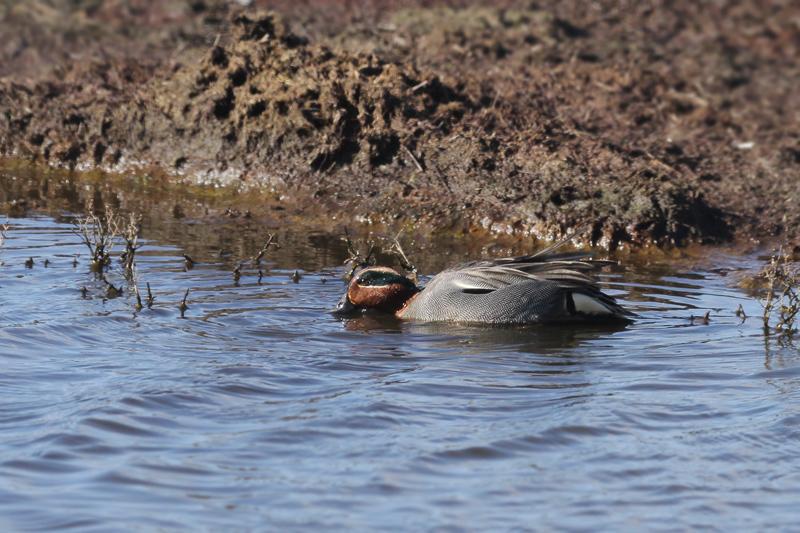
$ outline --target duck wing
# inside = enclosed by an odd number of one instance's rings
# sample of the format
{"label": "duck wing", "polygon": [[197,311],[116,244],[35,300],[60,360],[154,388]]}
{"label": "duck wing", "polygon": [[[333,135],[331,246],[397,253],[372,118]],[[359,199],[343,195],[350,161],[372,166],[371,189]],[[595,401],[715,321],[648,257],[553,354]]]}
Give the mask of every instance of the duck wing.
{"label": "duck wing", "polygon": [[626,318],[632,315],[621,307],[613,298],[600,290],[592,273],[614,262],[591,259],[587,253],[554,253],[554,246],[536,254],[471,262],[445,271],[434,277],[402,314],[407,318],[471,322],[508,323],[523,323],[578,320],[589,318]]}

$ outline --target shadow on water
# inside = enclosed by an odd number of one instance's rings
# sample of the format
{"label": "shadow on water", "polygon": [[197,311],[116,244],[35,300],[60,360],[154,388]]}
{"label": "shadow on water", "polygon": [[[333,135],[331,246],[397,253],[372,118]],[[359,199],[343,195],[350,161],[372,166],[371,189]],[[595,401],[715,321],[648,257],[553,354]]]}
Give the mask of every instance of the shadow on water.
{"label": "shadow on water", "polygon": [[[765,529],[791,529],[796,522],[800,352],[793,342],[764,335],[759,320],[736,317],[739,304],[750,318],[760,315],[759,302],[731,285],[730,279],[749,259],[719,254],[713,270],[687,264],[636,261],[603,274],[602,285],[640,316],[632,325],[489,328],[447,324],[416,324],[373,315],[341,321],[328,313],[344,291],[342,262],[348,253],[337,232],[266,222],[266,218],[224,215],[229,203],[222,192],[201,200],[187,192],[176,197],[150,189],[111,191],[100,183],[82,184],[54,174],[46,180],[5,174],[0,182],[0,203],[11,227],[0,253],[0,520],[9,530],[72,527],[84,530],[181,529],[201,523],[212,529],[308,528],[391,529],[601,529],[658,528],[668,523],[678,529],[729,529],[757,521]],[[137,264],[140,285],[150,283],[157,297],[152,309],[134,310],[134,297],[115,260],[107,276],[124,291],[112,299],[89,268],[84,250],[68,223],[98,191],[103,201],[146,212]],[[406,249],[425,274],[465,259],[514,250],[477,243],[416,241]],[[247,264],[236,281],[231,270],[262,246],[265,233],[275,231],[282,247],[267,254],[259,269]],[[188,309],[182,320],[177,306],[189,288]],[[691,320],[711,311],[709,323]],[[196,261],[186,269],[184,253]]]}

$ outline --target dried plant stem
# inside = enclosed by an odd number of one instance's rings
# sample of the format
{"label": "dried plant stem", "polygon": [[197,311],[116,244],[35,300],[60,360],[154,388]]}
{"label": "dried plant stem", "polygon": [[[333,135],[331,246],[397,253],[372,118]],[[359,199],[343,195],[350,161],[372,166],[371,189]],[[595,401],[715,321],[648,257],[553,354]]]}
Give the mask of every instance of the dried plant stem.
{"label": "dried plant stem", "polygon": [[181,318],[184,318],[185,314],[185,313],[188,309],[187,300],[190,289],[187,288],[185,292],[184,296],[179,306],[179,309],[181,314]]}
{"label": "dried plant stem", "polygon": [[762,319],[765,332],[769,332],[771,319],[777,314],[774,330],[784,336],[790,336],[797,332],[795,323],[800,312],[800,268],[792,264],[789,256],[779,249],[762,272],[762,276],[766,279],[767,283],[765,299],[762,301],[763,311]]}
{"label": "dried plant stem", "polygon": [[137,312],[143,310],[143,305],[141,295],[138,286],[138,276],[135,267],[135,263],[131,266],[130,277],[130,281],[136,300],[134,307]]}
{"label": "dried plant stem", "polygon": [[121,217],[117,216],[109,206],[101,217],[94,213],[93,203],[89,203],[87,215],[74,221],[74,231],[90,251],[92,271],[100,272],[110,261],[110,253],[116,237],[120,234]]}
{"label": "dried plant stem", "polygon": [[277,248],[279,247],[278,243],[274,242],[274,234],[270,233],[266,242],[258,253],[253,259],[253,264],[256,266],[260,265],[261,260],[267,252],[270,246],[274,246]]}
{"label": "dried plant stem", "polygon": [[400,260],[401,267],[409,273],[411,278],[415,284],[418,280],[418,271],[415,265],[409,260],[402,247],[399,241],[401,230],[393,239],[392,251],[396,253]]}
{"label": "dried plant stem", "polygon": [[149,282],[146,284],[147,292],[147,299],[146,301],[148,309],[152,308],[153,303],[154,305],[155,298],[152,293],[151,288]]}
{"label": "dried plant stem", "polygon": [[402,147],[406,153],[411,159],[415,166],[419,172],[424,172],[424,168],[416,157],[407,146],[403,145]]}
{"label": "dried plant stem", "polygon": [[2,223],[4,224],[0,224],[0,247],[2,247],[6,239],[9,228],[10,227],[8,223]]}
{"label": "dried plant stem", "polygon": [[[769,330],[769,324],[773,306],[775,282],[776,278],[773,276],[768,276],[768,284],[766,298],[762,305],[763,305],[763,326],[765,330]],[[774,267],[775,258],[772,258],[773,264],[770,266]]]}
{"label": "dried plant stem", "polygon": [[122,232],[122,236],[126,246],[125,252],[123,253],[122,258],[126,277],[132,278],[133,274],[135,255],[137,251],[141,246],[138,243],[139,234],[141,229],[141,215],[130,213],[127,224]]}

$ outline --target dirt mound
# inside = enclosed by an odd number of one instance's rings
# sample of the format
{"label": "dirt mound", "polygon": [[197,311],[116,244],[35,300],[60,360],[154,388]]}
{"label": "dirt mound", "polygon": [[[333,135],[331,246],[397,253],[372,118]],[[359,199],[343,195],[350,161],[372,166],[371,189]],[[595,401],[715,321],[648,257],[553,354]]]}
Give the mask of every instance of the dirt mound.
{"label": "dirt mound", "polygon": [[[149,83],[143,81],[155,71],[130,65],[94,63],[85,68],[79,66],[59,72],[60,80],[40,83],[32,87],[16,83],[5,83],[0,90],[7,113],[6,149],[18,148],[66,163],[118,164],[122,158],[153,162],[199,173],[221,172],[233,165],[243,177],[253,168],[277,174],[332,171],[344,167],[371,169],[394,161],[402,150],[414,150],[419,139],[432,130],[444,131],[463,116],[468,100],[432,75],[423,76],[414,69],[384,62],[373,55],[335,53],[325,47],[312,45],[289,31],[273,13],[251,16],[240,14],[233,18],[230,45],[214,45],[196,65],[181,66]],[[33,113],[44,100],[52,113]],[[19,133],[28,133],[21,143]]]}
{"label": "dirt mound", "polygon": [[445,128],[464,114],[466,99],[432,76],[424,77],[414,69],[384,62],[372,55],[335,53],[325,47],[312,45],[288,30],[272,13],[255,16],[240,14],[233,19],[233,34],[229,46],[214,45],[198,65],[182,69],[171,77],[148,88],[144,95],[150,105],[136,110],[120,124],[142,124],[141,135],[148,144],[161,144],[161,161],[196,172],[210,167],[222,170],[231,167],[276,173],[330,172],[347,166],[354,170],[379,167],[395,160],[402,149],[414,149],[419,138],[434,127]]}
{"label": "dirt mound", "polygon": [[[554,236],[575,230],[579,239],[613,248],[621,244],[711,242],[729,238],[735,225],[748,233],[789,232],[800,211],[789,203],[796,190],[797,150],[791,115],[782,120],[778,108],[796,101],[783,78],[792,70],[791,51],[796,44],[779,11],[758,17],[746,8],[720,6],[715,27],[705,13],[686,3],[654,11],[644,7],[585,10],[572,1],[548,9],[526,4],[507,9],[492,6],[372,9],[369,16],[341,15],[336,27],[348,29],[328,36],[311,0],[294,14],[295,32],[277,14],[248,10],[235,12],[212,43],[156,57],[113,57],[74,62],[39,82],[0,81],[0,150],[73,166],[120,168],[152,163],[199,180],[233,181],[266,187],[322,205],[342,218],[428,225],[433,229],[466,229],[479,225],[496,230]],[[741,37],[736,28],[769,28],[767,36]],[[281,8],[292,18],[291,2]]]}

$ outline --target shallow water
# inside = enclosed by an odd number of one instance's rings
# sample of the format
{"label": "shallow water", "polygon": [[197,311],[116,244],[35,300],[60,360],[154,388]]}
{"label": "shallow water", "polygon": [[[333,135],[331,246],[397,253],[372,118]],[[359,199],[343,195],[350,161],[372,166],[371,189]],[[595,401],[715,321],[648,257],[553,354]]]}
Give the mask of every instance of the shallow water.
{"label": "shallow water", "polygon": [[[145,226],[138,266],[140,286],[150,282],[156,298],[153,308],[135,312],[133,295],[105,299],[105,285],[88,270],[85,250],[72,232],[68,216],[27,215],[9,220],[11,227],[0,253],[0,521],[3,530],[33,530],[70,527],[84,531],[179,529],[287,529],[309,528],[422,530],[435,529],[794,529],[800,488],[798,449],[800,350],[764,336],[757,320],[742,321],[733,314],[740,303],[749,315],[760,314],[759,303],[731,286],[730,273],[754,263],[719,253],[714,271],[636,263],[603,275],[606,288],[642,317],[625,328],[536,327],[525,329],[491,329],[416,324],[366,318],[342,321],[327,314],[342,292],[343,242],[323,232],[281,233],[282,248],[267,255],[261,284],[249,266],[237,287],[230,269],[258,246],[232,232],[181,220]],[[438,250],[450,261],[468,253],[455,248]],[[110,283],[126,286],[116,264],[108,276]],[[187,288],[189,309],[182,320],[177,306]],[[182,256],[188,249],[199,263],[187,272]],[[711,324],[691,323],[711,309]],[[302,265],[302,279],[294,284],[290,275]]]}

